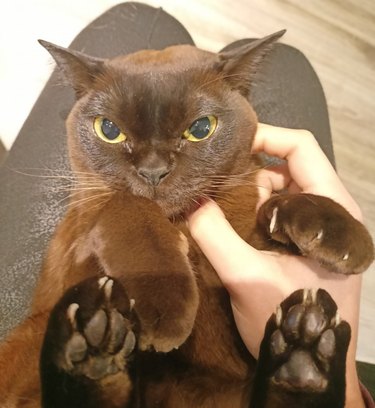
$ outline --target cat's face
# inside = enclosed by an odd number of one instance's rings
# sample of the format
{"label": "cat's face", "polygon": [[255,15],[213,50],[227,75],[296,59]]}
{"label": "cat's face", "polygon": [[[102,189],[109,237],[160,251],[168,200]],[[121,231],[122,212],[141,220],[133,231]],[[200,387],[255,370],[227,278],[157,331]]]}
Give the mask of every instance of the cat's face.
{"label": "cat's face", "polygon": [[133,194],[143,196],[156,201],[168,216],[183,212],[203,196],[212,193],[219,176],[244,172],[249,162],[251,143],[256,128],[256,117],[248,102],[236,91],[232,91],[225,81],[220,78],[213,68],[213,56],[197,49],[185,46],[158,52],[143,51],[139,54],[107,62],[107,72],[98,87],[95,87],[78,102],[69,119],[69,133],[70,143],[79,163],[74,163],[97,173],[105,182],[118,188],[130,190]]}
{"label": "cat's face", "polygon": [[[241,81],[244,69],[243,54],[236,63],[230,54],[228,59],[190,46],[175,46],[162,51],[144,51],[106,61],[88,60],[78,66],[75,55],[68,65],[73,66],[73,83],[79,98],[68,119],[67,126],[72,165],[76,170],[94,173],[108,186],[156,201],[168,217],[182,214],[202,199],[215,193],[224,176],[243,173],[249,169],[251,144],[256,130],[256,117],[246,97],[249,80]],[[246,55],[247,76],[252,75]]]}

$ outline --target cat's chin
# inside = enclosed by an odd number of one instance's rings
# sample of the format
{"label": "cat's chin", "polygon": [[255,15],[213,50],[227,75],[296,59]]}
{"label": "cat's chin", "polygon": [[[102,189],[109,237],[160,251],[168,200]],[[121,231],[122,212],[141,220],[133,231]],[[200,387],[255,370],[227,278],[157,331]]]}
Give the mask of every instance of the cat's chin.
{"label": "cat's chin", "polygon": [[137,186],[137,188],[132,188],[131,190],[133,195],[145,198],[150,200],[157,204],[165,216],[172,221],[183,221],[190,214],[200,207],[204,200],[204,199],[198,196],[191,197],[187,194],[176,194],[176,191],[169,191],[168,189],[154,188],[150,188],[148,187],[144,188]]}
{"label": "cat's chin", "polygon": [[191,212],[192,211],[188,208],[181,206],[176,206],[166,202],[163,200],[159,200],[157,199],[153,201],[160,207],[160,208],[165,215],[166,217],[172,221],[183,221],[185,218],[186,214]]}
{"label": "cat's chin", "polygon": [[169,203],[167,203],[163,200],[155,200],[156,204],[160,207],[162,211],[169,220],[174,223],[177,222],[182,222],[186,220],[188,216],[197,210],[206,200],[202,198],[197,198],[193,200],[195,201],[190,202],[184,206],[174,206]]}

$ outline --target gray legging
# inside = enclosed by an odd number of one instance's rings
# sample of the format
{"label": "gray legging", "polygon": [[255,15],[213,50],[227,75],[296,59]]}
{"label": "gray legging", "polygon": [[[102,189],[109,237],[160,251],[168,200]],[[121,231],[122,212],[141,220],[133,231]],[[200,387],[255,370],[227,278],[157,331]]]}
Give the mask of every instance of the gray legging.
{"label": "gray legging", "polygon": [[[57,86],[59,74],[55,71],[42,92],[25,123],[6,161],[0,169],[0,257],[1,261],[0,282],[0,339],[25,316],[45,251],[56,224],[64,211],[66,192],[60,187],[65,185],[68,167],[66,149],[64,121],[74,102],[73,92],[68,88]],[[312,131],[330,160],[334,161],[326,102],[320,83],[313,69],[302,53],[289,46],[278,43],[258,77],[250,99],[261,122],[294,128],[304,128]],[[84,29],[72,43],[71,47],[97,57],[111,57],[145,48],[160,49],[176,44],[193,44],[190,35],[179,22],[162,10],[135,3],[123,3],[109,10]],[[237,45],[233,42],[228,48]]]}

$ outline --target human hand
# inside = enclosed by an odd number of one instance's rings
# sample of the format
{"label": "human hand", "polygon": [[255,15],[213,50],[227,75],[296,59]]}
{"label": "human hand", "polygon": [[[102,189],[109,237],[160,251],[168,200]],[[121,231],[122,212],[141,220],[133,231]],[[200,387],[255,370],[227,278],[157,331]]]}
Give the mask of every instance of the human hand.
{"label": "human hand", "polygon": [[[330,273],[311,260],[300,256],[287,255],[257,250],[251,247],[238,236],[226,220],[219,207],[213,202],[207,202],[189,217],[188,222],[190,232],[215,269],[230,295],[234,315],[238,329],[249,351],[257,358],[266,322],[279,303],[296,290],[302,288],[325,288],[337,303],[341,316],[351,325],[352,335],[347,358],[348,395],[359,395],[355,364],[355,354],[357,337],[361,280],[361,275],[346,276]],[[266,125],[259,125],[252,152],[262,152],[287,160],[284,165],[261,170],[258,177],[260,201],[258,207],[271,196],[272,192],[287,189],[290,194],[301,192],[326,196],[336,201],[349,211],[357,220],[362,220],[360,209],[342,184],[333,168],[312,135],[306,131],[278,128]]]}

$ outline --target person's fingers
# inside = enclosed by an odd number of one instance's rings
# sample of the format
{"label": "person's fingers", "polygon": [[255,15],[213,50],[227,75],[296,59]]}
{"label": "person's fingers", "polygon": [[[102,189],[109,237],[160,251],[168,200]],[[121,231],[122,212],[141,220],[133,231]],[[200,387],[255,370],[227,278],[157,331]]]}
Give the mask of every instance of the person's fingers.
{"label": "person's fingers", "polygon": [[286,189],[291,181],[292,180],[289,171],[288,167],[286,163],[270,167],[266,167],[262,169],[258,172],[256,177],[259,193],[262,194],[262,190],[266,191],[269,193],[280,191]]}
{"label": "person's fingers", "polygon": [[308,131],[283,128],[276,127],[264,124],[259,124],[253,145],[253,151],[258,152],[262,151],[272,156],[287,160],[291,176],[304,191],[309,190],[320,184],[322,180],[328,181],[332,179],[336,182],[338,178],[335,171],[322,151],[312,134]]}
{"label": "person's fingers", "polygon": [[257,182],[259,197],[257,209],[266,201],[271,197],[272,193],[277,192],[284,190],[288,191],[291,194],[295,194],[301,192],[301,190],[296,183],[292,180],[287,163],[284,163],[277,166],[269,167],[263,169],[259,171],[256,178]]}
{"label": "person's fingers", "polygon": [[230,291],[233,287],[236,291],[239,286],[241,286],[240,282],[248,280],[258,271],[263,271],[266,267],[270,268],[268,257],[261,252],[256,250],[250,246],[240,238],[226,219],[223,213],[216,203],[210,200],[188,217],[188,225],[191,235],[217,272],[224,285]]}
{"label": "person's fingers", "polygon": [[356,218],[361,219],[361,211],[343,185],[329,161],[319,146],[315,138],[310,131],[281,128],[263,124],[259,124],[253,145],[253,153],[261,152],[287,160],[290,176],[303,192],[327,196],[338,202],[346,208]]}

